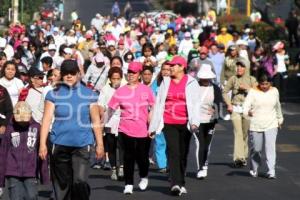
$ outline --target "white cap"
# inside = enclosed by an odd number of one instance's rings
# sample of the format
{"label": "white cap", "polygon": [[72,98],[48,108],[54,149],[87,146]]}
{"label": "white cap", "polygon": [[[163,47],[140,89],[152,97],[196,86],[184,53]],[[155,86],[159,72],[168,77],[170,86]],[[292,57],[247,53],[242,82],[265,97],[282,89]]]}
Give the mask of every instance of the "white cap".
{"label": "white cap", "polygon": [[49,50],[56,50],[56,48],[55,44],[49,44],[48,49]]}
{"label": "white cap", "polygon": [[59,32],[59,28],[58,27],[54,27],[53,30],[53,32]]}
{"label": "white cap", "polygon": [[250,28],[246,28],[244,32],[246,33],[250,33],[251,29]]}
{"label": "white cap", "polygon": [[102,17],[101,16],[98,12],[95,16],[98,18]]}
{"label": "white cap", "polygon": [[239,39],[236,43],[236,45],[243,45],[248,46],[248,42],[244,40]]}
{"label": "white cap", "polygon": [[107,46],[115,46],[116,44],[117,43],[113,40],[109,40],[108,42],[107,40]]}
{"label": "white cap", "polygon": [[72,55],[73,54],[73,50],[72,49],[67,47],[68,48],[64,48],[64,52],[65,54],[69,54]]}
{"label": "white cap", "polygon": [[0,48],[5,48],[7,43],[6,39],[0,37]]}
{"label": "white cap", "polygon": [[197,74],[197,77],[200,79],[212,79],[216,78],[216,76],[214,72],[212,70],[212,66],[208,64],[202,64],[200,67],[200,69]]}

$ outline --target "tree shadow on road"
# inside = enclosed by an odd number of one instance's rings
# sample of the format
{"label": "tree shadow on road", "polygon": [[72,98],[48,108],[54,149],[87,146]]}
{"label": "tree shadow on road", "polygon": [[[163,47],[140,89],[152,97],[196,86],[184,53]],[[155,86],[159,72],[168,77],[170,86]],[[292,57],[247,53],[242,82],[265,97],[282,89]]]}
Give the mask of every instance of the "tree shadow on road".
{"label": "tree shadow on road", "polygon": [[220,162],[212,162],[214,163],[209,163],[209,165],[220,166],[226,166],[232,168],[232,163]]}

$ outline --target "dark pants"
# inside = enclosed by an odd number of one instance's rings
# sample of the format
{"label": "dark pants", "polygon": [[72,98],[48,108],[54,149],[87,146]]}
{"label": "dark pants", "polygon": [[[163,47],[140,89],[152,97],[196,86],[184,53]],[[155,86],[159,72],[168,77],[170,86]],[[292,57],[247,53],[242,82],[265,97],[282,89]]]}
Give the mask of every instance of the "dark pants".
{"label": "dark pants", "polygon": [[90,193],[90,188],[87,182],[88,176],[89,161],[90,151],[90,146],[80,147],[70,147],[59,145],[53,145],[50,160],[50,165],[52,182],[54,190],[55,199],[60,200],[85,200],[89,199]]}
{"label": "dark pants", "polygon": [[293,39],[295,40],[295,45],[297,47],[299,47],[299,39],[298,35],[297,30],[295,31],[288,31],[288,34],[290,47],[291,47],[295,46],[293,45],[294,44]]}
{"label": "dark pants", "polygon": [[274,86],[278,89],[280,97],[280,101],[285,101],[287,86],[287,82],[288,76],[287,72],[283,72],[285,73],[277,73],[273,78],[273,82]]}
{"label": "dark pants", "polygon": [[123,133],[119,133],[120,138],[124,148],[124,173],[125,185],[133,185],[134,181],[134,174],[135,162],[137,163],[139,170],[139,174],[141,178],[144,178],[148,176],[149,166],[149,156],[148,158],[151,139],[148,137],[143,138],[139,138],[131,137]]}
{"label": "dark pants", "polygon": [[36,178],[28,178],[12,177],[8,177],[7,180],[8,183],[9,197],[12,200],[37,200],[38,198],[38,184]]}
{"label": "dark pants", "polygon": [[105,137],[107,148],[107,150],[109,158],[110,163],[112,168],[115,168],[117,165],[117,151],[118,149],[119,157],[119,166],[122,166],[123,164],[123,160],[124,154],[122,145],[120,141],[120,136],[115,136],[115,134],[107,133],[106,133]]}
{"label": "dark pants", "polygon": [[202,124],[201,124],[198,130],[199,131],[195,133],[196,137],[196,146],[197,146],[196,150],[197,152],[196,153],[198,161],[197,163],[198,165],[198,170],[200,170],[205,169],[202,167],[207,167],[208,165],[208,157],[210,150],[211,143],[215,129],[215,123],[204,123]]}
{"label": "dark pants", "polygon": [[163,130],[165,136],[167,147],[167,153],[169,164],[170,176],[171,182],[171,186],[175,185],[184,186],[185,184],[185,172],[187,164],[187,159],[189,148],[190,141],[192,133],[187,129],[186,125],[165,124]]}

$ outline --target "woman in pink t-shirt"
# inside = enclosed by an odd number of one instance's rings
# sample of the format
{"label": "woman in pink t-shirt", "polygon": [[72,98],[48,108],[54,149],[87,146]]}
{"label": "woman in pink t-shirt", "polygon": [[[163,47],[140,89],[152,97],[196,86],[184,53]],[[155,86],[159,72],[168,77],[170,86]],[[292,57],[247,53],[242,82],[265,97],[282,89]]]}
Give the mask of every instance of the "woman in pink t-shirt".
{"label": "woman in pink t-shirt", "polygon": [[119,127],[119,134],[124,150],[124,173],[125,185],[124,194],[132,194],[133,190],[134,171],[135,161],[137,162],[139,169],[139,173],[141,180],[139,184],[139,189],[144,190],[147,188],[148,184],[149,158],[148,160],[151,139],[148,135],[148,123],[150,116],[150,110],[151,110],[155,100],[151,88],[139,82],[141,72],[143,68],[142,64],[139,62],[131,62],[128,67],[128,84],[116,90],[108,105],[111,110],[121,109],[121,115]]}
{"label": "woman in pink t-shirt", "polygon": [[178,196],[187,192],[185,188],[185,172],[187,164],[187,158],[190,140],[193,131],[197,130],[197,129],[200,124],[199,110],[201,106],[199,104],[200,90],[200,86],[194,78],[186,74],[187,62],[182,56],[174,56],[172,60],[168,63],[171,65],[171,77],[165,77],[160,86],[157,96],[157,100],[154,109],[153,114],[149,128],[149,134],[161,130],[162,126],[164,126],[162,130],[165,135],[167,145],[167,149],[170,173],[171,187],[171,193]]}

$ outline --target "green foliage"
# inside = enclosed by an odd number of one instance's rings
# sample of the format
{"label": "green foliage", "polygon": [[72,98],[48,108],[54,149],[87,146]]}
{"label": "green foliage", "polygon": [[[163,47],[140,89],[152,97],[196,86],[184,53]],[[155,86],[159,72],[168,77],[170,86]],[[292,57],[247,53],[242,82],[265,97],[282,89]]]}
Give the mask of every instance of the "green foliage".
{"label": "green foliage", "polygon": [[252,24],[252,28],[256,31],[256,35],[264,42],[268,42],[276,40],[287,40],[285,30],[282,26],[272,26],[264,22],[256,22]]}
{"label": "green foliage", "polygon": [[11,6],[11,0],[0,0],[0,6],[1,4],[0,9],[0,17],[4,17],[7,16],[8,12],[8,10]]}
{"label": "green foliage", "polygon": [[[43,2],[45,0],[23,0],[23,18],[23,22],[30,22],[32,19],[34,12],[38,11],[40,6]],[[7,17],[8,15],[8,9],[11,8],[12,0],[0,0],[0,17]],[[22,0],[19,0],[19,5],[20,21],[21,19],[21,14],[22,4]]]}
{"label": "green foliage", "polygon": [[231,15],[226,15],[218,17],[217,20],[220,26],[223,27],[223,26],[228,27],[230,25],[235,25],[238,31],[243,29],[245,24],[250,23],[250,21],[249,17],[245,16],[246,15],[235,13],[237,14]]}

